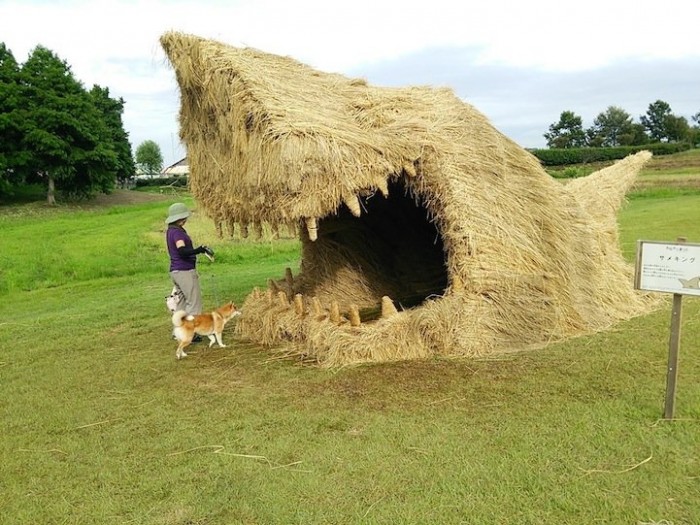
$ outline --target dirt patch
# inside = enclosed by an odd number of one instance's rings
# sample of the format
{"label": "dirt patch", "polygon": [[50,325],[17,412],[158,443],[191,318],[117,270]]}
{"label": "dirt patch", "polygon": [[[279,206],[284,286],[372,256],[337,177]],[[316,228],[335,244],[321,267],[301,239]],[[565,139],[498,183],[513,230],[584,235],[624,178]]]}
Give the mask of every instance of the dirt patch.
{"label": "dirt patch", "polygon": [[153,202],[168,200],[172,200],[173,195],[118,189],[109,194],[102,194],[78,204],[81,207],[99,207],[120,206]]}

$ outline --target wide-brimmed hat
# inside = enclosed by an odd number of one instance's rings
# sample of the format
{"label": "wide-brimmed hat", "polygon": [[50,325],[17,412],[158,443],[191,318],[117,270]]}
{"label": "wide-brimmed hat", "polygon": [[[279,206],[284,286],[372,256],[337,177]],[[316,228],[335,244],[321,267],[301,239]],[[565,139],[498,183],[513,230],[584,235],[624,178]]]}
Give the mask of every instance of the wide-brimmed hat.
{"label": "wide-brimmed hat", "polygon": [[166,224],[170,224],[179,220],[186,218],[190,216],[190,211],[184,203],[174,203],[169,207],[168,212],[168,216],[166,220]]}

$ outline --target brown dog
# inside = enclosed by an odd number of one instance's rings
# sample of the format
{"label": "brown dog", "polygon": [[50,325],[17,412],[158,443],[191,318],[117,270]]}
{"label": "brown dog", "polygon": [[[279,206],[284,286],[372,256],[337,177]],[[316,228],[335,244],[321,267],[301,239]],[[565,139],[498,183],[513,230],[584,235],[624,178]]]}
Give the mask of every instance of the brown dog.
{"label": "brown dog", "polygon": [[225,325],[230,319],[241,315],[232,301],[222,306],[211,312],[195,315],[189,315],[184,311],[180,310],[175,312],[172,317],[172,321],[174,328],[173,333],[179,342],[176,354],[177,359],[188,356],[184,350],[191,342],[195,334],[206,335],[210,338],[209,348],[217,341],[219,347],[225,347],[222,340],[222,332]]}

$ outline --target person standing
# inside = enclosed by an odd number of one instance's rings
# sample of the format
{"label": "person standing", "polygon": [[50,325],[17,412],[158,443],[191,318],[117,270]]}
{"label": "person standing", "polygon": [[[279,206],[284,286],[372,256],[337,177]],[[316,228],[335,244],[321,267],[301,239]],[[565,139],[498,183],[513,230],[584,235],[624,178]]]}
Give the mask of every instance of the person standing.
{"label": "person standing", "polygon": [[190,215],[190,211],[184,203],[174,203],[168,209],[166,237],[166,243],[170,261],[169,271],[171,279],[177,289],[179,300],[175,310],[184,310],[187,314],[194,315],[202,313],[202,297],[198,275],[196,269],[197,255],[203,253],[213,257],[213,251],[203,244],[195,248],[191,239],[183,226]]}

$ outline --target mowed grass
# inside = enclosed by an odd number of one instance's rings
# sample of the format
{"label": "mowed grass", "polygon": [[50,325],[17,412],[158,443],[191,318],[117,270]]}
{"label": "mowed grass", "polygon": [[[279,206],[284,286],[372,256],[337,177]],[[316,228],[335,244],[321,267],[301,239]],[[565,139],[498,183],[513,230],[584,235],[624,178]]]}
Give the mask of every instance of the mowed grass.
{"label": "mowed grass", "polygon": [[[601,333],[553,344],[543,349],[476,360],[439,359],[325,370],[275,354],[236,337],[232,325],[225,330],[226,349],[197,347],[186,360],[177,361],[163,298],[169,290],[162,221],[171,200],[93,209],[18,207],[0,217],[4,243],[0,252],[0,422],[0,522],[11,524],[312,524],[320,523],[573,524],[696,524],[700,516],[700,299],[684,298],[682,345],[675,421],[660,421],[664,399],[670,305]],[[253,286],[264,286],[268,277],[281,277],[286,266],[298,270],[297,240],[218,240],[207,220],[197,214],[187,226],[195,241],[215,247],[216,263],[199,263],[207,308],[231,298],[241,303]],[[621,241],[626,258],[633,259],[637,239],[671,240],[681,235],[700,242],[700,196],[672,193],[666,196],[637,193],[620,215]]]}

